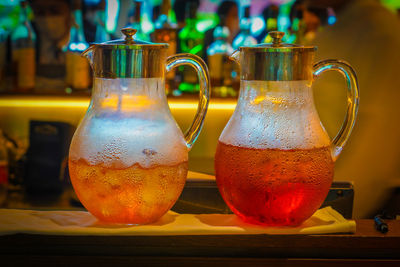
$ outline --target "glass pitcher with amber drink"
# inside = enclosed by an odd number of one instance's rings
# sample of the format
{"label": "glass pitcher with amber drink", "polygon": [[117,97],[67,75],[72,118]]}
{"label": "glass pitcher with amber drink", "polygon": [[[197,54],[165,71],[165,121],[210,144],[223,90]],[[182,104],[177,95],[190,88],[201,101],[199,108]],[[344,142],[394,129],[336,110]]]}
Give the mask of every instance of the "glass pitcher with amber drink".
{"label": "glass pitcher with amber drink", "polygon": [[[188,54],[173,55],[167,58],[168,44],[160,44],[141,41],[132,38],[137,30],[126,28],[122,30],[126,37],[122,40],[117,40],[92,45],[82,54],[88,58],[93,70],[94,82],[91,101],[86,114],[76,130],[70,146],[69,165],[71,181],[77,195],[84,206],[101,221],[130,224],[146,224],[156,221],[172,207],[180,195],[186,180],[188,165],[188,152],[198,136],[203,124],[209,101],[209,77],[207,67],[199,57]],[[186,64],[194,68],[198,75],[200,86],[200,102],[194,121],[184,136],[170,113],[165,92],[165,72],[175,67]]]}
{"label": "glass pitcher with amber drink", "polygon": [[[241,89],[236,109],[220,136],[215,157],[215,168],[217,185],[225,201],[232,211],[245,221],[255,224],[277,226],[294,226],[300,224],[311,216],[322,204],[332,183],[335,163],[350,135],[355,122],[358,106],[359,95],[356,75],[350,64],[337,60],[326,60],[313,64],[314,55],[316,48],[312,46],[304,46],[281,43],[282,32],[270,32],[273,43],[241,48],[231,56],[240,64]],[[312,81],[321,74],[333,69],[344,75],[347,83],[347,115],[339,132],[333,140],[330,139],[321,122],[314,104],[312,88]]]}

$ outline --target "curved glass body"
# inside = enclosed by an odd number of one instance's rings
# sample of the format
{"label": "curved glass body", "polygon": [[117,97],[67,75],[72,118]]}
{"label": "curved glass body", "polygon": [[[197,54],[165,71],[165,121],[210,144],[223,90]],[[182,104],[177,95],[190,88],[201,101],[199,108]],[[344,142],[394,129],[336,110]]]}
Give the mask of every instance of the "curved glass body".
{"label": "curved glass body", "polygon": [[[94,72],[94,84],[91,102],[87,112],[74,134],[70,147],[69,166],[71,181],[77,195],[85,207],[101,221],[128,224],[145,224],[155,222],[174,205],[182,190],[187,176],[188,160],[188,152],[200,133],[207,110],[209,99],[209,79],[207,67],[199,57],[187,54],[179,54],[166,58],[167,45],[134,41],[132,37],[136,32],[132,29],[123,29],[126,39],[91,46],[83,54],[89,59]],[[196,70],[200,85],[200,97],[199,106],[192,124],[184,136],[170,113],[165,92],[165,70],[169,71],[179,65],[189,65]]]}
{"label": "curved glass body", "polygon": [[92,101],[85,117],[79,126],[72,140],[69,159],[71,180],[78,197],[86,208],[102,221],[125,223],[147,223],[156,220],[171,208],[181,193],[185,182],[187,173],[188,149],[184,136],[171,115],[166,99],[163,80],[159,78],[136,78],[110,79],[96,78],[94,86]]}
{"label": "curved glass body", "polygon": [[333,177],[333,169],[334,165],[330,148],[330,140],[320,121],[314,105],[312,92],[309,81],[242,81],[242,89],[236,109],[220,137],[216,152],[215,165],[217,182],[224,199],[228,205],[235,213],[248,222],[259,224],[278,225],[297,225],[312,215],[321,205],[329,190]]}

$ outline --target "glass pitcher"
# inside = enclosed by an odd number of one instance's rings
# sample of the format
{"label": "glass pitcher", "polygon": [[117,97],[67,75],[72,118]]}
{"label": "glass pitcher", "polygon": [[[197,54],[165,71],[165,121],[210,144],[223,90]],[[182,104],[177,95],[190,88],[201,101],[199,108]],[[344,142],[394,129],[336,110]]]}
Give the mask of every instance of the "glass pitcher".
{"label": "glass pitcher", "polygon": [[[299,225],[313,214],[321,205],[327,195],[333,179],[334,163],[340,154],[350,135],[355,122],[358,106],[359,95],[356,74],[350,65],[345,62],[337,60],[326,60],[313,64],[315,47],[294,45],[281,43],[283,32],[270,32],[273,44],[262,44],[250,47],[240,47],[239,51],[235,51],[231,57],[239,63],[241,70],[241,89],[236,109],[220,136],[215,157],[215,166],[217,185],[225,201],[232,211],[245,221],[256,224],[277,226],[288,225]],[[347,115],[337,136],[331,141],[320,120],[314,104],[312,88],[312,81],[322,73],[329,70],[336,70],[344,75],[347,83]]]}
{"label": "glass pitcher", "polygon": [[[89,59],[93,71],[94,81],[91,101],[86,114],[76,130],[70,146],[69,165],[71,181],[77,195],[84,206],[101,221],[130,224],[146,224],[156,221],[172,207],[180,195],[186,179],[188,167],[188,153],[201,130],[209,102],[209,75],[206,65],[199,57],[188,54],[178,54],[167,58],[168,44],[150,43],[132,39],[137,30],[126,28],[121,31],[126,35],[125,40],[117,40],[92,45],[82,54]],[[183,135],[172,116],[168,106],[165,90],[165,69],[168,71],[180,65],[189,65],[196,70],[200,85],[200,100],[197,113],[189,130]]]}

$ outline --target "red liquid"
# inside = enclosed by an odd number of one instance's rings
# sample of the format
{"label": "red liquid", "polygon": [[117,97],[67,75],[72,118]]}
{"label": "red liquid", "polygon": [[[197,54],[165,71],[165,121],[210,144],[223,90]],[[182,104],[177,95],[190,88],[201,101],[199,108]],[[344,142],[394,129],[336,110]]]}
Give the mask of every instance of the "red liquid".
{"label": "red liquid", "polygon": [[290,150],[245,148],[229,145],[219,142],[217,148],[215,159],[216,178],[220,193],[231,210],[246,222],[257,224],[277,226],[290,225],[294,226],[300,224],[311,216],[322,204],[328,192],[332,182],[334,165],[329,147]]}

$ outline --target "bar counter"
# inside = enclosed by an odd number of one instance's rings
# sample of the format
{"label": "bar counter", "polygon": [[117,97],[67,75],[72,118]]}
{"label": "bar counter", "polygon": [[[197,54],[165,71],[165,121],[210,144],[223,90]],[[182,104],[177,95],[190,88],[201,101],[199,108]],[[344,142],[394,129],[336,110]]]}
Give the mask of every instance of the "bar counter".
{"label": "bar counter", "polygon": [[[1,266],[112,266],[219,266],[223,265],[234,266],[387,266],[400,266],[400,220],[388,221],[390,231],[385,234],[375,231],[373,220],[356,220],[357,229],[355,234],[307,235],[199,235],[163,236],[71,236],[19,234],[0,236],[0,248]],[[89,103],[89,97],[85,96],[64,97],[50,96],[3,96],[0,100],[0,128],[6,129],[9,134],[23,140],[27,139],[29,120],[54,120],[66,122],[76,126],[82,117]],[[190,154],[191,162],[201,162],[200,166],[188,165],[191,170],[212,173],[212,164],[216,143],[222,130],[236,106],[236,99],[219,99],[211,101],[202,134]],[[176,120],[183,130],[190,125],[197,107],[197,99],[169,99],[169,105]]]}
{"label": "bar counter", "polygon": [[17,234],[0,237],[0,251],[2,266],[16,266],[29,264],[29,266],[89,266],[105,266],[109,265],[120,266],[219,266],[223,265],[232,266],[343,266],[400,266],[400,220],[387,221],[390,231],[385,234],[375,231],[373,220],[357,220],[357,229],[355,234],[309,235],[217,235],[151,236],[61,236]]}

